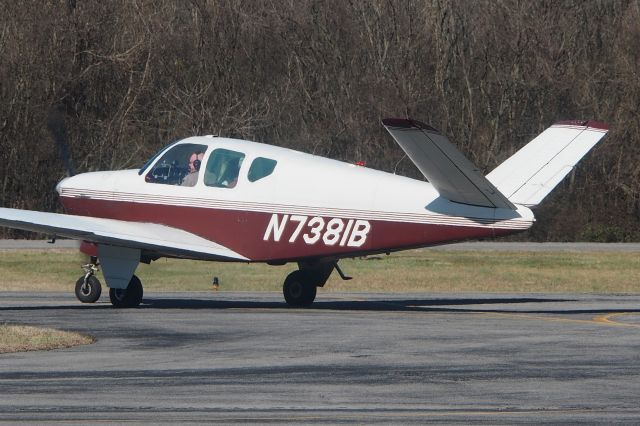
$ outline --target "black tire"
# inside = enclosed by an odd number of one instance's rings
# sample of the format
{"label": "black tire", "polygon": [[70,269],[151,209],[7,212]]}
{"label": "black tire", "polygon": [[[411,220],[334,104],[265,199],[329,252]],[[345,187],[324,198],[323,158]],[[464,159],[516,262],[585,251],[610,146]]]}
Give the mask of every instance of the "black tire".
{"label": "black tire", "polygon": [[100,298],[102,289],[100,281],[94,276],[92,275],[88,279],[85,286],[85,277],[83,276],[78,279],[75,286],[75,294],[78,300],[83,303],[94,303]]}
{"label": "black tire", "polygon": [[110,300],[114,308],[131,308],[139,306],[143,297],[143,287],[141,282],[137,276],[133,275],[126,289],[122,289],[110,288],[109,293]]}
{"label": "black tire", "polygon": [[317,290],[315,283],[310,279],[302,271],[298,270],[289,274],[285,280],[283,287],[283,294],[286,302],[289,306],[296,307],[307,307],[311,305],[315,299]]}

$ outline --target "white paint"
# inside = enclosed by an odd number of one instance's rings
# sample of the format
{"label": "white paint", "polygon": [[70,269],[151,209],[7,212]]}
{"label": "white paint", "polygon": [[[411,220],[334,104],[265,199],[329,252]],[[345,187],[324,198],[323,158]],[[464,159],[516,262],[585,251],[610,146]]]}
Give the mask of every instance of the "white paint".
{"label": "white paint", "polygon": [[[63,196],[164,205],[189,206],[247,212],[262,212],[272,216],[263,234],[255,237],[287,244],[303,240],[306,245],[321,244],[336,246],[363,247],[372,232],[373,220],[520,230],[530,227],[535,217],[527,206],[517,205],[517,210],[484,207],[452,202],[441,196],[430,183],[399,176],[274,146],[229,138],[190,137],[178,143],[198,143],[208,146],[203,165],[215,148],[223,148],[245,153],[237,185],[234,189],[207,187],[201,180],[195,187],[187,187],[148,183],[137,170],[86,173],[65,179],[56,187]],[[64,215],[11,209],[0,209],[0,225],[108,244],[151,250],[166,255],[249,260],[230,249],[182,230],[160,225]],[[489,175],[490,180],[502,193],[514,195],[513,202],[538,203],[564,175],[606,132],[589,129],[588,135],[576,137],[575,146],[552,155],[552,168],[537,169],[527,161],[509,160]],[[276,160],[277,164],[272,174],[255,182],[248,182],[247,173],[252,162],[257,156]],[[563,141],[578,131],[572,126],[551,128]],[[545,155],[535,153],[530,159],[537,164],[545,161]],[[515,188],[523,178],[528,184],[526,190]],[[534,149],[537,144],[532,142],[523,152]],[[543,143],[545,151],[553,143]]]}
{"label": "white paint", "polygon": [[288,215],[284,215],[281,222],[277,219],[279,219],[278,215],[272,215],[272,216],[264,234],[263,240],[266,241],[270,240],[273,236],[273,241],[279,242],[284,230],[288,219]]}
{"label": "white paint", "polygon": [[357,220],[355,224],[347,245],[353,247],[360,247],[365,243],[367,236],[371,229],[369,222],[361,220]]}
{"label": "white paint", "polygon": [[111,288],[126,289],[140,261],[140,249],[121,247],[99,244],[98,247],[98,256],[103,274],[107,284]]}
{"label": "white paint", "polygon": [[340,242],[339,246],[361,247],[366,241],[371,228],[370,222],[363,220],[356,220],[350,219],[346,222],[340,218],[331,218],[327,221],[319,216],[311,217],[300,215],[293,216],[273,214],[265,231],[263,241],[280,242],[281,238],[289,235],[288,243],[296,243],[301,235],[305,244],[313,245],[321,241],[325,246],[334,246]]}

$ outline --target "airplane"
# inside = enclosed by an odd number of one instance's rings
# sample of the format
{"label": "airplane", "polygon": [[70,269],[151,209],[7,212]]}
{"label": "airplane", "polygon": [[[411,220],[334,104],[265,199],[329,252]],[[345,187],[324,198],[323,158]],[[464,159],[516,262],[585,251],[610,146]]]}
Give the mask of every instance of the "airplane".
{"label": "airplane", "polygon": [[20,229],[80,240],[80,250],[92,259],[74,288],[79,301],[92,304],[101,296],[101,285],[94,273],[101,267],[114,308],[138,307],[143,299],[143,285],[134,272],[140,262],[149,263],[163,257],[231,262],[259,262],[275,265],[297,263],[298,268],[289,274],[282,285],[285,302],[292,307],[308,307],[314,302],[318,287],[323,287],[334,270],[344,279],[348,279],[338,265],[338,260],[469,240],[499,237],[528,230],[535,221],[532,211],[609,131],[603,122],[574,120],[557,122],[537,136],[486,176],[435,128],[410,118],[387,118],[381,122],[427,180],[418,180],[262,143],[209,135],[188,137],[164,147],[139,169],[82,173],[62,179],[55,188],[67,214],[0,208],[0,226]]}

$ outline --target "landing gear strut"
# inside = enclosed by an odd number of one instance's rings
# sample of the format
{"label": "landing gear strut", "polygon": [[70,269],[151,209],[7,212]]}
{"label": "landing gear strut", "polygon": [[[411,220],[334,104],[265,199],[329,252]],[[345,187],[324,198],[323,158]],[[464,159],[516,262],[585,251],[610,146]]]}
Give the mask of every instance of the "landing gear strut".
{"label": "landing gear strut", "polygon": [[78,279],[75,286],[75,294],[78,300],[83,303],[95,303],[100,297],[102,289],[100,281],[94,276],[98,269],[98,265],[97,258],[91,257],[91,263],[82,266],[85,272],[85,274]]}
{"label": "landing gear strut", "polygon": [[143,296],[143,287],[139,278],[135,275],[133,275],[126,289],[110,288],[109,293],[110,300],[114,308],[131,308],[136,307],[141,303]]}

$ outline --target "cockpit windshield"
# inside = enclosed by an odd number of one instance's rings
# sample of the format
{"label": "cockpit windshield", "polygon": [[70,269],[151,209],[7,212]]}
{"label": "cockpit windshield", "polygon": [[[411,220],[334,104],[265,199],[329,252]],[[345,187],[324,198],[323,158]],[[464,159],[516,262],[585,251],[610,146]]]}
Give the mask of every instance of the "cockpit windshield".
{"label": "cockpit windshield", "polygon": [[[147,182],[173,185],[194,186],[197,182],[198,174],[202,160],[207,149],[207,145],[188,144],[178,144],[167,150],[164,154],[153,166],[150,171],[146,174],[145,179]],[[152,162],[159,155],[157,154],[149,161]]]}
{"label": "cockpit windshield", "polygon": [[168,148],[178,143],[180,141],[175,141],[165,146],[154,154],[151,158],[147,160],[139,170],[137,175],[142,175],[153,162]]}

